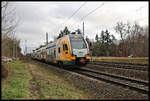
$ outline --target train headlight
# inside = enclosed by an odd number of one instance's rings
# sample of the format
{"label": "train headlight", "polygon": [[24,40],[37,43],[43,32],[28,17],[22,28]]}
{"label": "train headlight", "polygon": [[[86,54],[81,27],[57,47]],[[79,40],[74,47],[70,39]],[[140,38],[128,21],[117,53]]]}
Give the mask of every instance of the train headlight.
{"label": "train headlight", "polygon": [[87,61],[89,58],[90,60],[90,56],[86,56]]}

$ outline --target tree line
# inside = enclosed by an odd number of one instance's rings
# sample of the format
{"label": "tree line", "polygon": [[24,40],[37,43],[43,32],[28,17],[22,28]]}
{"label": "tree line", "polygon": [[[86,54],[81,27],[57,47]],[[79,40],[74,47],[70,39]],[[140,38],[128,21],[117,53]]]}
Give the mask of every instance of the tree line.
{"label": "tree line", "polygon": [[66,25],[63,31],[62,29],[57,37],[57,39],[58,39],[64,36],[65,35],[78,33],[76,34],[82,34],[81,30],[79,29],[75,30],[75,32],[72,32],[68,30],[67,26]]}
{"label": "tree line", "polygon": [[117,33],[119,34],[121,39],[120,43],[122,43],[126,51],[127,56],[128,55],[132,55],[131,54],[136,57],[148,57],[148,53],[149,47],[148,48],[149,37],[148,30],[148,26],[141,26],[136,22],[135,21],[132,25],[130,22],[125,23],[121,22],[117,22],[116,26],[114,28],[116,32]]}
{"label": "tree line", "polygon": [[[147,57],[148,55],[148,51],[149,49],[148,44],[149,40],[148,31],[148,26],[142,26],[135,22],[132,24],[129,22],[125,23],[121,22],[117,22],[114,26],[113,28],[114,28],[115,33],[119,35],[120,39],[121,40],[117,40],[114,35],[110,33],[108,29],[102,30],[100,31],[102,32],[97,33],[95,37],[95,41],[91,41],[91,39],[86,36],[86,38],[85,38],[89,46],[91,52],[91,56],[116,56],[116,52],[119,45],[121,44],[124,49],[126,56],[130,56],[131,55],[135,57]],[[65,35],[72,34],[74,34],[74,32],[69,31],[67,27],[67,25],[64,29],[63,31],[62,29],[57,37],[57,40]],[[77,29],[75,32],[79,34],[83,34],[80,29]]]}
{"label": "tree line", "polygon": [[[114,35],[110,33],[107,29],[105,31],[103,30],[95,36],[95,41],[92,42],[91,53],[92,56],[116,56],[116,52],[117,48],[119,45],[120,44],[122,45],[126,54],[126,56],[130,56],[131,55],[135,57],[148,57],[148,51],[149,49],[148,44],[149,40],[148,31],[148,26],[141,26],[137,23],[135,22],[132,24],[128,22],[126,23],[121,22],[117,22],[115,26],[114,27],[115,32],[119,35],[121,40],[117,40]],[[90,40],[88,37],[85,39],[89,41]],[[118,42],[120,43],[117,43]]]}
{"label": "tree line", "polygon": [[1,43],[1,47],[2,57],[20,57],[22,56],[21,51],[20,44],[20,40],[16,38],[15,33],[16,27],[17,27],[19,22],[18,21],[16,18],[15,13],[15,8],[13,7],[12,6],[9,2],[2,2],[1,5],[1,11],[2,9],[1,18],[2,24],[1,29],[2,27],[1,32],[2,36],[1,40],[2,38]]}
{"label": "tree line", "polygon": [[96,34],[95,38],[96,42],[93,44],[93,48],[92,52],[93,54],[91,55],[98,56],[114,56],[114,54],[116,47],[115,41],[116,41],[115,37],[112,33],[111,35],[110,33],[106,28],[105,32],[103,29],[101,32],[101,33]]}

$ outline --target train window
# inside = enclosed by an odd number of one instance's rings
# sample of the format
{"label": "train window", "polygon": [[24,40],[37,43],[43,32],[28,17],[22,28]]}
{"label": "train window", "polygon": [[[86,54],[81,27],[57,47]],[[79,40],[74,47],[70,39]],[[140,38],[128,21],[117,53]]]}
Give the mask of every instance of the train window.
{"label": "train window", "polygon": [[63,46],[63,50],[68,50],[67,44],[64,44]]}
{"label": "train window", "polygon": [[63,43],[63,50],[65,50],[65,47]]}
{"label": "train window", "polygon": [[58,53],[60,53],[60,46],[58,49]]}
{"label": "train window", "polygon": [[54,47],[54,58],[56,55],[56,51]]}
{"label": "train window", "polygon": [[64,45],[65,50],[68,50],[67,44]]}
{"label": "train window", "polygon": [[82,49],[87,48],[85,41],[83,38],[71,38],[71,45],[73,49]]}

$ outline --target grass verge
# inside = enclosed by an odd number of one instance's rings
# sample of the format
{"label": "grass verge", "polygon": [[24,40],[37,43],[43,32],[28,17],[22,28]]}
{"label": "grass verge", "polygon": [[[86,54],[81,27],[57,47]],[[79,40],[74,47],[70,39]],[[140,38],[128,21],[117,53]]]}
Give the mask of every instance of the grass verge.
{"label": "grass verge", "polygon": [[88,93],[78,88],[71,83],[67,81],[61,77],[57,75],[57,74],[50,70],[48,70],[40,65],[34,62],[27,62],[15,61],[8,64],[8,72],[9,70],[8,76],[7,78],[2,80],[2,98],[3,100],[18,99],[87,99],[91,97]]}
{"label": "grass verge", "polygon": [[33,82],[39,86],[40,90],[40,99],[89,99],[91,96],[86,92],[78,88],[71,83],[65,80],[66,79],[59,76],[61,75],[58,75],[49,69],[48,70],[40,65],[36,64],[38,63],[32,62],[30,66],[29,66],[32,72],[33,78],[34,76],[34,80]]}
{"label": "grass verge", "polygon": [[9,71],[7,79],[3,80],[2,81],[2,99],[24,99],[28,98],[28,85],[27,87],[28,83],[29,75],[27,75],[28,70],[27,72],[25,65],[22,65],[24,64],[20,61],[14,61],[16,62],[9,63],[8,66],[8,71]]}

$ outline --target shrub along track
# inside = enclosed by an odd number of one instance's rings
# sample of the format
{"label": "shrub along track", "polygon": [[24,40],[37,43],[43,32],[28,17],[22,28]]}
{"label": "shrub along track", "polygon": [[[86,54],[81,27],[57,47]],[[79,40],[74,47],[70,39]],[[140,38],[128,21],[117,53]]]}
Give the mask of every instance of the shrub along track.
{"label": "shrub along track", "polygon": [[[101,80],[97,80],[97,79],[92,77],[92,78],[86,75],[83,75],[83,71],[82,74],[80,69],[68,69],[58,68],[58,67],[47,64],[46,64],[39,62],[37,62],[41,65],[45,65],[44,66],[47,70],[50,69],[54,70],[55,71],[61,76],[65,77],[75,83],[77,86],[82,88],[88,91],[89,92],[93,93],[96,97],[96,99],[148,99],[148,94],[144,94],[143,92],[136,91],[132,89],[128,89],[127,85],[126,87],[118,86],[117,84],[117,86],[109,82],[109,83],[105,81]],[[84,72],[85,74],[85,70],[83,70]]]}

